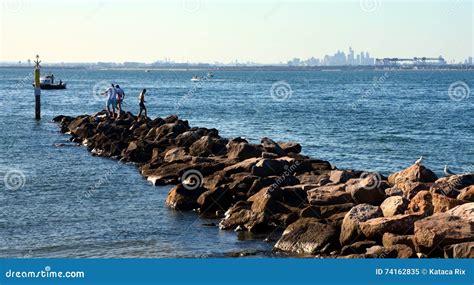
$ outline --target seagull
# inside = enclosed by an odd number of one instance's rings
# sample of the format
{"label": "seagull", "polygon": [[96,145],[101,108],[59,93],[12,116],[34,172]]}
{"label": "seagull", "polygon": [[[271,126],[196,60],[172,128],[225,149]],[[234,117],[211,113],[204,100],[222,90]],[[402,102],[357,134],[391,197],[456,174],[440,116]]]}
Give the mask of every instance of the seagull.
{"label": "seagull", "polygon": [[448,169],[448,165],[445,165],[444,168],[444,174],[447,176],[455,175],[456,174],[452,172]]}
{"label": "seagull", "polygon": [[415,165],[421,165],[423,158],[423,156],[419,156],[421,157],[417,160],[416,159]]}

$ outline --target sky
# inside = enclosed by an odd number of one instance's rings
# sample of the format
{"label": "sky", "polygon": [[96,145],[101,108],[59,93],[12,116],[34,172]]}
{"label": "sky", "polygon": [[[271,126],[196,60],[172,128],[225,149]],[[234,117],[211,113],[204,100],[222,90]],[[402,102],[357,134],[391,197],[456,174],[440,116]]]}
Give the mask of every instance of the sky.
{"label": "sky", "polygon": [[460,61],[474,54],[473,25],[474,10],[472,1],[455,0],[437,1],[399,1],[377,0],[331,1],[303,1],[237,0],[231,1],[201,0],[152,1],[62,0],[1,0],[0,37],[0,61],[27,61],[39,53],[44,62],[95,62],[100,61],[115,62],[136,61],[149,63],[167,58],[179,62],[238,62],[280,63],[296,57],[304,59],[311,57],[321,58],[338,50],[347,51],[350,45],[356,52],[367,51],[374,57],[437,57],[441,55],[446,59]]}

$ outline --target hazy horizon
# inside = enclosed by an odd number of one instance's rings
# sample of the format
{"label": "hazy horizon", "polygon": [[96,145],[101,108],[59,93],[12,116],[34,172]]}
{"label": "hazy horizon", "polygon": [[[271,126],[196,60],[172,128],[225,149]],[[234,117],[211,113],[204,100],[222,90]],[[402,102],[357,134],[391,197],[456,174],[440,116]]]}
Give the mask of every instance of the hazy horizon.
{"label": "hazy horizon", "polygon": [[[1,7],[0,61],[25,61],[39,54],[44,62],[52,63],[119,62],[140,62],[149,63],[168,58],[177,62],[204,62],[208,63],[253,62],[265,64],[284,62],[295,57],[304,59],[312,57],[321,58],[338,50],[346,52],[350,46],[357,52],[368,51],[372,57],[437,57],[441,55],[447,60],[459,62],[473,55],[473,3],[469,1],[425,1],[407,2],[376,0],[334,2],[324,1],[299,1],[295,2],[275,1],[214,1],[208,0],[152,1],[51,1],[4,0]],[[39,31],[34,31],[36,25]]]}

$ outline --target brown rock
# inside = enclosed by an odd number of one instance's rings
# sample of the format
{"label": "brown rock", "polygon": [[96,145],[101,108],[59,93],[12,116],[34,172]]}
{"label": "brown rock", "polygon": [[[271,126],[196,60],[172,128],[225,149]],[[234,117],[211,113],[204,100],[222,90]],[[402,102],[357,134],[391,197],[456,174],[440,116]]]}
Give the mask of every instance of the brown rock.
{"label": "brown rock", "polygon": [[346,191],[351,193],[351,196],[356,203],[360,204],[364,203],[374,205],[379,205],[385,200],[386,196],[385,192],[386,186],[384,189],[382,186],[382,182],[380,176],[376,174],[371,174],[366,177],[361,179],[356,183],[347,186]]}
{"label": "brown rock", "polygon": [[403,183],[407,181],[414,182],[433,182],[437,180],[437,176],[430,170],[421,165],[415,164],[399,172],[393,174],[389,176],[388,181],[390,185],[394,186],[400,183]]}
{"label": "brown rock", "polygon": [[173,148],[167,151],[166,152],[164,156],[164,161],[168,162],[172,162],[178,160],[190,160],[191,158],[192,157],[188,156],[184,148],[183,147],[179,147],[177,148]]}
{"label": "brown rock", "polygon": [[345,184],[339,184],[337,185],[328,185],[315,188],[307,192],[308,196],[308,200],[310,204],[315,205],[327,205],[338,204],[351,203],[352,199],[351,195],[345,191]]}
{"label": "brown rock", "polygon": [[199,195],[205,190],[201,188],[193,190],[189,190],[185,188],[182,184],[178,184],[178,185],[172,188],[168,194],[166,201],[166,204],[173,209],[180,210],[191,210],[199,207],[197,200]]}
{"label": "brown rock", "polygon": [[278,144],[284,152],[289,153],[299,154],[301,152],[302,148],[300,144],[295,142],[280,142]]}
{"label": "brown rock", "polygon": [[335,184],[346,183],[348,180],[356,177],[356,175],[353,171],[341,170],[335,170],[331,171],[329,179]]}
{"label": "brown rock", "polygon": [[382,239],[382,243],[384,247],[389,247],[400,244],[406,245],[413,249],[415,249],[414,240],[414,235],[399,235],[390,233],[386,232],[388,233],[384,233]]}
{"label": "brown rock", "polygon": [[472,186],[469,186],[460,190],[460,194],[457,197],[457,199],[463,200],[471,202],[474,202],[474,185],[470,185]]}
{"label": "brown rock", "polygon": [[361,205],[354,206],[345,216],[342,223],[340,238],[339,238],[341,245],[345,245],[350,244],[357,240],[361,239],[360,223],[361,223],[374,218],[381,217],[383,214],[379,207],[366,204],[359,204]]}
{"label": "brown rock", "polygon": [[403,196],[409,199],[410,200],[420,192],[425,190],[429,190],[432,184],[433,183],[413,182],[408,181],[401,183],[397,184],[397,188],[398,186],[402,191],[403,192]]}
{"label": "brown rock", "polygon": [[301,210],[300,215],[302,217],[312,217],[316,218],[325,219],[330,217],[335,214],[348,212],[351,208],[355,206],[355,204],[351,203],[343,203],[345,204],[327,205],[311,205]]}
{"label": "brown rock", "polygon": [[225,212],[229,208],[233,201],[232,194],[230,190],[226,187],[219,187],[215,189],[209,190],[204,192],[198,197],[197,202],[199,206],[201,214],[205,214],[214,213],[217,211]]}
{"label": "brown rock", "polygon": [[341,250],[341,255],[359,254],[363,254],[366,253],[367,248],[373,247],[373,246],[377,245],[375,241],[366,240],[364,241],[360,241],[344,246]]}
{"label": "brown rock", "polygon": [[466,243],[462,243],[451,245],[444,247],[444,257],[447,258],[474,258],[474,242],[464,242]]}
{"label": "brown rock", "polygon": [[448,213],[438,213],[431,216],[415,222],[414,232],[415,244],[423,253],[427,253],[429,255],[436,255],[444,246],[458,243],[474,241],[474,235],[472,234],[474,230],[474,222]]}
{"label": "brown rock", "polygon": [[265,137],[261,139],[261,144],[265,152],[273,153],[278,155],[279,156],[286,156],[287,154],[281,147],[280,145],[275,142],[272,139]]}
{"label": "brown rock", "polygon": [[385,192],[386,196],[390,197],[393,196],[402,196],[404,195],[403,191],[399,188],[395,187],[393,187],[385,189]]}
{"label": "brown rock", "polygon": [[255,157],[260,157],[261,155],[261,150],[259,150],[256,146],[249,144],[245,142],[235,143],[236,142],[232,143],[228,143],[226,147],[227,147],[228,158],[231,159],[236,159],[240,161]]}
{"label": "brown rock", "polygon": [[391,196],[393,197],[389,197],[383,201],[380,207],[385,217],[389,217],[394,216],[399,214],[403,214],[408,205],[409,201],[405,198],[400,196]]}
{"label": "brown rock", "polygon": [[399,244],[393,246],[387,247],[378,246],[378,245],[368,248],[366,254],[370,255],[370,256],[374,255],[378,258],[411,258],[416,257],[415,252],[409,247],[405,245]]}
{"label": "brown rock", "polygon": [[469,186],[474,185],[474,174],[460,174],[458,175],[453,175],[446,177],[440,178],[434,183],[430,189],[431,192],[441,194],[452,198],[456,198],[460,193],[461,190]]}
{"label": "brown rock", "polygon": [[265,228],[265,220],[264,213],[254,213],[251,209],[252,203],[247,201],[239,201],[227,211],[225,213],[225,217],[220,221],[219,226],[221,229],[228,230],[233,229],[240,226],[249,231],[254,232],[259,230]]}
{"label": "brown rock", "polygon": [[[295,162],[293,159],[286,157],[282,158],[276,159],[262,159],[257,162],[252,168],[251,172],[255,175],[260,177],[275,176],[280,176],[287,171],[291,171]],[[293,173],[289,173],[290,176]]]}
{"label": "brown rock", "polygon": [[189,149],[190,154],[194,156],[202,156],[204,157],[212,155],[217,156],[225,155],[227,150],[226,151],[226,147],[227,141],[223,139],[209,136],[203,136],[198,140],[191,145]]}
{"label": "brown rock", "polygon": [[239,173],[242,172],[249,172],[250,174],[252,167],[261,159],[257,158],[250,158],[248,159],[243,161],[232,165],[227,167],[223,169],[223,176],[227,177],[233,174]]}
{"label": "brown rock", "polygon": [[402,235],[409,234],[413,233],[413,228],[414,222],[422,218],[424,216],[420,214],[407,214],[405,215],[399,215],[391,217],[383,217],[371,219],[361,223],[360,226],[361,231],[367,238],[372,239],[382,238],[383,234],[387,232]]}
{"label": "brown rock", "polygon": [[444,212],[452,208],[465,203],[465,201],[454,199],[438,194],[432,193],[428,191],[421,191],[411,200],[406,212],[411,213],[422,213],[428,216],[434,214],[432,213]]}
{"label": "brown rock", "polygon": [[472,203],[466,203],[453,208],[447,211],[448,214],[454,215],[468,220],[474,222],[474,202],[470,202]]}
{"label": "brown rock", "polygon": [[291,252],[301,254],[307,254],[328,253],[338,246],[337,238],[338,234],[337,230],[330,225],[320,223],[318,219],[310,218],[300,218],[295,222],[288,226],[283,233],[282,236],[274,246],[275,249],[287,252]]}

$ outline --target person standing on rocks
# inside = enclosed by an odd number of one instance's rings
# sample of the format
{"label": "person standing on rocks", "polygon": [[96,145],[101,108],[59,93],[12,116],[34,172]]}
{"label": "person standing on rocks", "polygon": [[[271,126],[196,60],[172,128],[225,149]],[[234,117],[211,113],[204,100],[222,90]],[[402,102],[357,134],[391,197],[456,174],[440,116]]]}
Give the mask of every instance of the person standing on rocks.
{"label": "person standing on rocks", "polygon": [[[107,111],[109,116],[115,117],[116,107],[117,104],[116,91],[114,84],[112,84],[106,91],[101,94],[103,95],[107,95],[107,101],[106,105]],[[112,113],[111,111],[110,109],[112,109]]]}
{"label": "person standing on rocks", "polygon": [[118,116],[119,118],[122,112],[122,103],[124,99],[125,95],[124,91],[118,84],[116,85],[115,86],[116,94],[117,98]]}
{"label": "person standing on rocks", "polygon": [[142,114],[142,110],[143,112],[144,110],[145,118],[147,118],[147,111],[146,107],[144,103],[145,103],[145,97],[146,89],[143,89],[140,94],[138,100],[139,98],[139,104],[140,110],[138,115],[138,119],[139,121]]}

